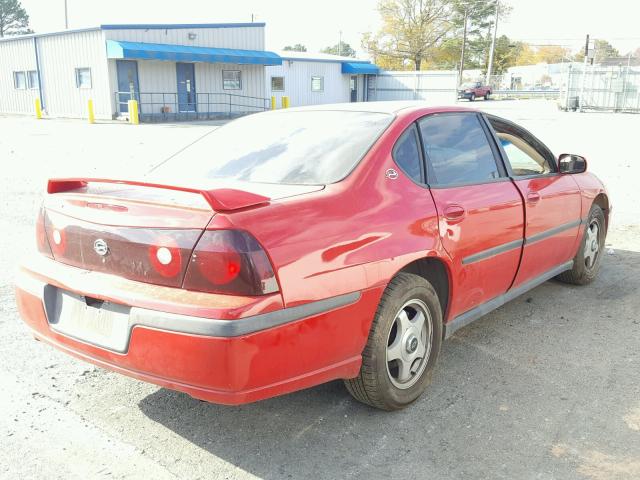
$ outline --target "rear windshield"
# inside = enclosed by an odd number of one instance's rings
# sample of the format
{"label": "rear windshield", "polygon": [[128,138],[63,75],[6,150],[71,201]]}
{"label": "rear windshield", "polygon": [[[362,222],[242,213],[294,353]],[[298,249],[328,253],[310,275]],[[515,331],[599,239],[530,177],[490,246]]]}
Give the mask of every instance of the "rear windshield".
{"label": "rear windshield", "polygon": [[252,182],[305,185],[334,183],[344,178],[360,160],[393,119],[393,115],[375,112],[337,111],[279,111],[250,115],[243,117],[217,129],[176,155],[153,171],[152,177],[172,178],[181,177],[215,179],[221,178]]}

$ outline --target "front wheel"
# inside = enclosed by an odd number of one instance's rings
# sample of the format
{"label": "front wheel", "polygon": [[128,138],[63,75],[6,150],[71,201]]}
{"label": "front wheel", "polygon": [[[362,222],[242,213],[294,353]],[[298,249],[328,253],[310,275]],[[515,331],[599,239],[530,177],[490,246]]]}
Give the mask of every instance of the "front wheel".
{"label": "front wheel", "polygon": [[391,281],[383,294],[371,327],[368,341],[362,355],[362,364],[358,377],[344,381],[352,396],[361,402],[383,410],[397,410],[405,407],[417,399],[424,391],[430,383],[433,369],[442,344],[442,313],[437,295],[431,284],[421,277],[413,274],[400,273]]}
{"label": "front wheel", "polygon": [[585,285],[592,282],[595,278],[600,268],[602,256],[604,249],[606,234],[606,227],[604,214],[600,206],[594,204],[591,208],[588,216],[584,233],[580,246],[574,260],[573,268],[557,276],[558,280],[568,283],[578,285]]}
{"label": "front wheel", "polygon": [[469,99],[470,103],[471,102],[475,101],[476,97],[475,93],[472,93]]}

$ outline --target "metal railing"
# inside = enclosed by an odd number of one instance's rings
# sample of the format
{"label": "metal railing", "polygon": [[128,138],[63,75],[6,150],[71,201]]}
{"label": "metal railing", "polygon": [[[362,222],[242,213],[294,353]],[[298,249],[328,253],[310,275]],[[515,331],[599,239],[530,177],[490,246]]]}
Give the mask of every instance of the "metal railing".
{"label": "metal railing", "polygon": [[139,117],[141,122],[193,121],[235,117],[270,109],[270,99],[265,98],[219,92],[211,93],[187,93],[149,92],[115,92],[115,103],[118,116],[126,116],[128,112],[128,102],[133,99],[137,100],[139,105]]}

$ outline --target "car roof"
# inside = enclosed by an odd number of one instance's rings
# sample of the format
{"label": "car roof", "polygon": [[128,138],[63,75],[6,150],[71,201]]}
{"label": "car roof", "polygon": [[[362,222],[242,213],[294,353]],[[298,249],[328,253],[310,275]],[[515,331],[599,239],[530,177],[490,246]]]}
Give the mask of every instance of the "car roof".
{"label": "car roof", "polygon": [[364,112],[395,114],[401,111],[407,112],[419,110],[425,113],[431,113],[451,111],[475,111],[477,110],[462,107],[452,106],[435,106],[423,101],[374,101],[372,102],[364,102],[342,103],[326,104],[298,107],[294,107],[287,110],[277,110],[278,112],[289,111],[341,111]]}

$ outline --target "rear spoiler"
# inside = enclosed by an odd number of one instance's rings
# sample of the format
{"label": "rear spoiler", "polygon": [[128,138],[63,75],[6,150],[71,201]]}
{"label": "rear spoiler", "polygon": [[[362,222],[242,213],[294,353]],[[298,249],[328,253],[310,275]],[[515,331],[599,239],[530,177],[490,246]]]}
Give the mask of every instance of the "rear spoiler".
{"label": "rear spoiler", "polygon": [[200,194],[204,198],[214,211],[219,212],[231,211],[240,209],[269,203],[271,199],[267,197],[242,190],[225,188],[208,190],[159,184],[139,181],[121,180],[98,178],[57,178],[59,179],[48,179],[47,192],[51,194],[66,192],[87,187],[89,183],[101,183],[137,186]]}

